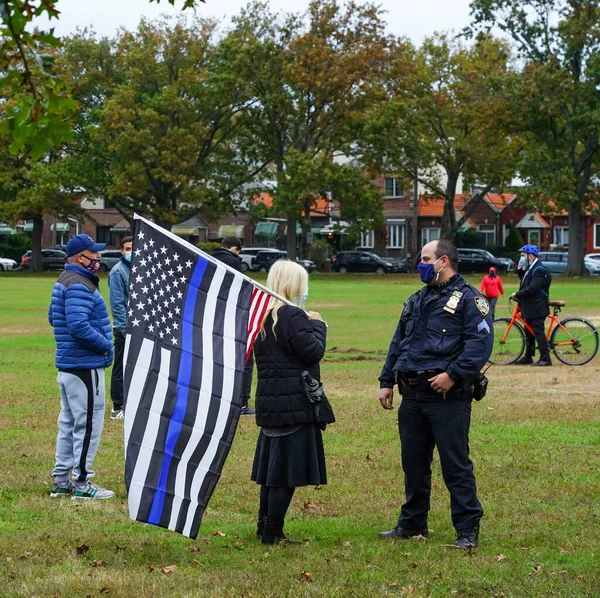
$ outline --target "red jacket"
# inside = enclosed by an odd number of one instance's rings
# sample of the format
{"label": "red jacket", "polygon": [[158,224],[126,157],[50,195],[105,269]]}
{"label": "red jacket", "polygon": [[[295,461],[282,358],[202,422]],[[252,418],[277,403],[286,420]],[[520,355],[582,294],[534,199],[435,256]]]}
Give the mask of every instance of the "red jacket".
{"label": "red jacket", "polygon": [[497,298],[500,294],[504,295],[504,291],[501,280],[499,276],[491,277],[489,274],[483,277],[479,290],[488,298]]}

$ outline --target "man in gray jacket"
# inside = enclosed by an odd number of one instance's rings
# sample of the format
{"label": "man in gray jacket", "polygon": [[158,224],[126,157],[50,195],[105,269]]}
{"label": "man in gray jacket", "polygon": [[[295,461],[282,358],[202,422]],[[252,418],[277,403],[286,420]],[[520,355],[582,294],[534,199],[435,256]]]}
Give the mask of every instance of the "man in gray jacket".
{"label": "man in gray jacket", "polygon": [[113,408],[110,414],[110,419],[124,419],[123,372],[123,362],[128,301],[129,297],[129,287],[133,238],[132,236],[126,236],[121,239],[121,259],[111,270],[108,278],[110,295],[110,304],[113,320],[114,352],[115,356],[111,379],[111,398],[113,402]]}

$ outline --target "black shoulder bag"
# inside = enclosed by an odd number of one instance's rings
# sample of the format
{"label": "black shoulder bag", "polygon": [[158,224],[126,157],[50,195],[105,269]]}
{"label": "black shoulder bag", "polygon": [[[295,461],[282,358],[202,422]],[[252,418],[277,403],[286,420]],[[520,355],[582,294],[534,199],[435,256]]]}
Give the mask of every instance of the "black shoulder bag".
{"label": "black shoulder bag", "polygon": [[326,430],[326,425],[335,422],[335,415],[327,397],[324,392],[323,384],[312,377],[308,371],[302,371],[300,383],[304,390],[310,402],[314,404],[316,421],[319,423],[322,430]]}

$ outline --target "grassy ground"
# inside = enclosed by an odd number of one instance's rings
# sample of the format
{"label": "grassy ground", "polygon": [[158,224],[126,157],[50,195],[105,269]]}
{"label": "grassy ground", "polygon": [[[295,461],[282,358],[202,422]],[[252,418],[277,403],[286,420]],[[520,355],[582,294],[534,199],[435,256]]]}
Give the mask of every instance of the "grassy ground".
{"label": "grassy ground", "polygon": [[[294,498],[286,530],[293,539],[307,539],[303,546],[262,547],[254,537],[258,489],[248,480],[257,430],[251,418],[242,418],[233,447],[196,541],[128,520],[123,475],[122,422],[107,420],[95,466],[99,483],[117,491],[117,499],[84,505],[48,498],[58,410],[51,330],[45,317],[54,275],[32,276],[6,274],[0,277],[0,522],[0,597],[146,596],[600,596],[600,510],[599,497],[600,401],[597,390],[600,357],[583,367],[556,366],[552,368],[495,367],[490,370],[491,385],[485,400],[474,405],[471,444],[480,494],[485,510],[480,549],[467,553],[447,547],[454,540],[449,511],[449,501],[436,458],[429,540],[388,543],[376,540],[376,532],[393,527],[403,495],[395,412],[384,412],[377,402],[377,377],[404,299],[420,285],[413,276],[312,276],[308,308],[320,311],[329,323],[329,349],[323,365],[323,379],[339,420],[325,432],[329,486],[300,489]],[[554,280],[552,298],[567,300],[565,315],[583,315],[600,322],[599,280]],[[505,279],[508,293],[518,286],[514,276]],[[506,302],[500,304],[498,316],[507,313]]]}

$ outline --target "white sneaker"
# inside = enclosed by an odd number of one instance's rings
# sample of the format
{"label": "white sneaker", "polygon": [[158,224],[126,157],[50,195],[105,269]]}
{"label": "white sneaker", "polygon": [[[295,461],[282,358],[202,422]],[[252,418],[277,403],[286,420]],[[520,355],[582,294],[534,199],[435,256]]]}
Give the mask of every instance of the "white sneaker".
{"label": "white sneaker", "polygon": [[71,499],[74,500],[107,499],[115,496],[114,492],[101,487],[89,481],[83,489],[77,488],[74,489]]}
{"label": "white sneaker", "polygon": [[124,409],[117,409],[119,410],[112,409],[110,413],[110,419],[118,420],[119,419],[124,419]]}

